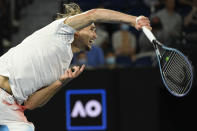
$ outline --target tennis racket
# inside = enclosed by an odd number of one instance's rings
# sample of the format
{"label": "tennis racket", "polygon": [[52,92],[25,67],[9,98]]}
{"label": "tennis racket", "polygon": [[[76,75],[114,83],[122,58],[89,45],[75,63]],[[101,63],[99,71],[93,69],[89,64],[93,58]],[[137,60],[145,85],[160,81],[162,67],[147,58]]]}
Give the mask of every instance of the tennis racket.
{"label": "tennis racket", "polygon": [[192,86],[193,78],[193,71],[192,66],[190,62],[186,56],[183,53],[176,49],[172,48],[170,48],[164,45],[157,40],[150,30],[145,27],[142,27],[142,30],[146,36],[150,41],[153,45],[155,51],[159,66],[162,79],[165,86],[169,92],[173,95],[178,97],[182,97],[186,95],[190,90]]}

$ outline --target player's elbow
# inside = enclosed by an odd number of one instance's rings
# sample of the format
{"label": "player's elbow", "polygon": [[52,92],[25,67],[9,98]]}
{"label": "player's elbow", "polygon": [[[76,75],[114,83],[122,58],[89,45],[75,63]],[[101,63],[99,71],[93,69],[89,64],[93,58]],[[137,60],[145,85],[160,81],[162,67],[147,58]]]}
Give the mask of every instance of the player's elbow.
{"label": "player's elbow", "polygon": [[26,109],[31,110],[35,110],[33,109],[39,108],[45,105],[39,105],[37,106],[26,106],[25,105]]}
{"label": "player's elbow", "polygon": [[92,22],[96,22],[96,15],[98,11],[98,9],[92,9],[88,11],[87,14],[87,18],[92,24]]}
{"label": "player's elbow", "polygon": [[25,105],[26,109],[31,110],[33,110],[40,107],[42,106],[38,104],[33,103],[35,104],[28,102],[24,102],[24,107]]}
{"label": "player's elbow", "polygon": [[33,110],[37,107],[26,105],[25,105],[26,109],[31,110]]}

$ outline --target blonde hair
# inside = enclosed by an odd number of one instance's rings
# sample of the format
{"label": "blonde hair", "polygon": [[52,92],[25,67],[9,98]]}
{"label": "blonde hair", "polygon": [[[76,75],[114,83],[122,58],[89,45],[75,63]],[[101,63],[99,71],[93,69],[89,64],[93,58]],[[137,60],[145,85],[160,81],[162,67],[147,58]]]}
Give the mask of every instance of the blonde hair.
{"label": "blonde hair", "polygon": [[57,18],[55,19],[59,19],[71,16],[76,15],[82,13],[82,11],[80,7],[78,7],[80,6],[75,3],[70,3],[68,4],[64,4],[65,12],[61,14],[62,13],[57,13]]}

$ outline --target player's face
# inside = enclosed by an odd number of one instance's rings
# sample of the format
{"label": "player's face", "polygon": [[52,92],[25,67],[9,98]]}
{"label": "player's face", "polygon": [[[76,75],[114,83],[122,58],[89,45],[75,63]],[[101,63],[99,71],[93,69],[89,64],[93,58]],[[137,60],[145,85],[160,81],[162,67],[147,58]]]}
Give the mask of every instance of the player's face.
{"label": "player's face", "polygon": [[91,24],[91,25],[79,31],[79,39],[78,37],[79,42],[78,45],[81,50],[84,50],[89,51],[91,48],[94,42],[94,41],[97,37],[95,30],[96,32],[96,28],[94,24]]}

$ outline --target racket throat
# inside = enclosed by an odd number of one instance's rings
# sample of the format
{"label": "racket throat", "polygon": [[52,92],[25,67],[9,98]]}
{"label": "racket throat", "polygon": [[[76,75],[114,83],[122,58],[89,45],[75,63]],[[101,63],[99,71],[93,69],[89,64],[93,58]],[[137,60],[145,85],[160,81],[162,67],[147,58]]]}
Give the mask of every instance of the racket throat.
{"label": "racket throat", "polygon": [[161,59],[162,58],[159,50],[158,43],[156,40],[153,40],[152,43],[156,53],[159,57]]}
{"label": "racket throat", "polygon": [[160,53],[158,47],[155,51],[157,55],[158,53],[158,55],[161,60],[162,57]]}

